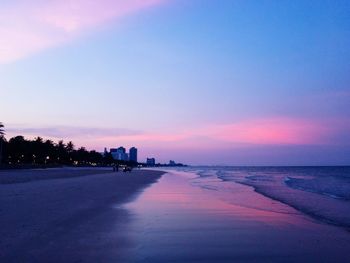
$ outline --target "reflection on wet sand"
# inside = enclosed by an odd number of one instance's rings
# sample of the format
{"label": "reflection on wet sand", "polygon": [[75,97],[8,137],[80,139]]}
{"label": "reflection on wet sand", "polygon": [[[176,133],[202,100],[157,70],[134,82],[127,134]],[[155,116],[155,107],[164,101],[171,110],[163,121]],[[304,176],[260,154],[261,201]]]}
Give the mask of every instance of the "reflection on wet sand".
{"label": "reflection on wet sand", "polygon": [[210,182],[209,187],[205,187],[205,181],[199,182],[194,174],[181,172],[172,172],[163,176],[158,183],[146,190],[140,198],[125,206],[132,214],[134,219],[131,225],[134,248],[130,253],[134,261],[141,262],[229,262],[235,260],[246,262],[288,262],[335,259],[339,262],[344,262],[344,254],[350,247],[350,235],[341,229],[326,225],[319,224],[289,207],[258,194],[249,187],[237,184],[231,184],[224,187],[225,191],[215,191],[215,182]]}

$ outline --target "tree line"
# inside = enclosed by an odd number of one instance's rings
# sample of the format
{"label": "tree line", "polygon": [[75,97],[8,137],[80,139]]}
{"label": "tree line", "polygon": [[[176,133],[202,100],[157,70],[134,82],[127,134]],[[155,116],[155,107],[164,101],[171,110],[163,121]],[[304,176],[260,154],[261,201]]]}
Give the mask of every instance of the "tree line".
{"label": "tree line", "polygon": [[109,152],[102,154],[94,150],[88,151],[85,147],[75,148],[74,144],[70,141],[66,143],[62,140],[61,140],[56,143],[51,140],[45,140],[40,137],[30,140],[26,139],[22,136],[16,136],[7,140],[4,138],[4,127],[2,123],[0,123],[0,164],[7,166],[22,166],[24,165],[39,166],[70,165],[85,166],[103,166],[115,164],[130,164],[126,162],[114,160],[112,156]]}

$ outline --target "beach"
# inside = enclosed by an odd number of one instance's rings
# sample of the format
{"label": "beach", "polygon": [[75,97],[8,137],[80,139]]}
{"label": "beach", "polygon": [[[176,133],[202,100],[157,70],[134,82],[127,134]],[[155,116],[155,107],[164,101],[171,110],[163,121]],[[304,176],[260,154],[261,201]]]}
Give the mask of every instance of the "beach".
{"label": "beach", "polygon": [[116,205],[131,201],[146,187],[158,180],[163,172],[156,171],[145,171],[135,170],[130,173],[112,173],[110,168],[106,169],[94,168],[57,168],[57,169],[0,171],[0,254],[1,262],[116,262],[123,261],[124,253],[129,243],[128,225],[131,219],[127,210],[115,207]]}
{"label": "beach", "polygon": [[[149,170],[135,170],[130,173],[114,173],[105,169],[68,168],[62,169],[1,172],[3,177],[0,186],[1,213],[0,220],[1,228],[0,255],[3,262],[191,262],[336,262],[343,263],[347,262],[350,248],[350,235],[348,229],[323,222],[286,204],[262,194],[246,184],[228,180],[222,169],[196,168]],[[34,174],[32,180],[23,180],[24,175]],[[11,172],[18,181],[8,181]],[[49,176],[43,179],[45,173]]]}

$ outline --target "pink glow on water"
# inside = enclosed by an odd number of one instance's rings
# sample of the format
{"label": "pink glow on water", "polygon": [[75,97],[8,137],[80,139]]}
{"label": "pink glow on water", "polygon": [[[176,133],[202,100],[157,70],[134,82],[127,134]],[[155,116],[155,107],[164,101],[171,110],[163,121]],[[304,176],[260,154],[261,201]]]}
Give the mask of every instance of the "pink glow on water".
{"label": "pink glow on water", "polygon": [[[211,216],[218,218],[222,216],[231,218],[235,220],[243,218],[250,221],[259,221],[265,224],[274,225],[297,225],[301,226],[309,223],[292,208],[278,202],[275,202],[255,192],[254,190],[242,185],[229,183],[231,191],[214,191],[204,189],[198,185],[194,184],[196,175],[183,172],[170,171],[170,174],[165,175],[161,178],[159,183],[147,190],[137,202],[127,205],[128,208],[141,210],[146,214],[154,215],[160,213],[167,214],[180,214],[185,212],[189,219],[195,214],[208,216],[205,220],[209,220]],[[213,179],[211,179],[211,186],[213,183]]]}

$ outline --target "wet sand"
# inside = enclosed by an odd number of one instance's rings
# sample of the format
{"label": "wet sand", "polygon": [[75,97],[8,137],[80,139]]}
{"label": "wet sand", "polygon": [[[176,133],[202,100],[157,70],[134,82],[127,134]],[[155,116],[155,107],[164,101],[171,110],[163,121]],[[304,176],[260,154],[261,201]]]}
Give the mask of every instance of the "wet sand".
{"label": "wet sand", "polygon": [[37,180],[18,183],[0,184],[0,236],[0,254],[1,262],[160,262],[328,262],[347,262],[350,249],[350,233],[341,228],[320,223],[290,207],[255,192],[253,188],[244,185],[220,181],[220,189],[225,191],[218,191],[213,181],[198,180],[195,174],[171,171],[161,176],[162,172],[143,170],[125,174],[106,173],[102,174],[67,178],[67,171],[62,170],[63,179]]}
{"label": "wet sand", "polygon": [[125,209],[116,207],[116,205],[132,201],[147,186],[157,181],[163,172],[155,171],[145,171],[135,170],[131,173],[112,173],[107,169],[69,169],[25,170],[0,172],[0,254],[1,262],[128,262],[126,252],[130,246],[130,237],[128,229],[131,219],[129,212]]}
{"label": "wet sand", "polygon": [[171,171],[167,174],[163,175],[159,182],[146,190],[138,199],[121,207],[128,210],[133,219],[129,227],[129,231],[133,249],[129,251],[129,262],[345,262],[349,262],[350,240],[350,233],[344,229],[330,225],[322,224],[286,205],[256,193],[253,188],[243,185],[220,181],[220,189],[226,189],[220,193],[215,187],[215,182],[210,182],[207,188],[205,183],[196,179],[196,175],[182,172]]}

